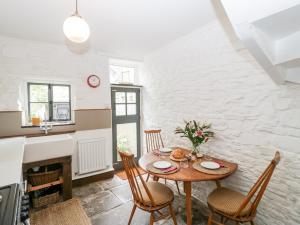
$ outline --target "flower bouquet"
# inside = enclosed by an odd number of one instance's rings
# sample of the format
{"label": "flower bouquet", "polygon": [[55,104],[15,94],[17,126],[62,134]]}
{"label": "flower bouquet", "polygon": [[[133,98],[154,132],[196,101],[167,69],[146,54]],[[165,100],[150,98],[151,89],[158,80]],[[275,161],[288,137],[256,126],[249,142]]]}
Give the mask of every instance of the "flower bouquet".
{"label": "flower bouquet", "polygon": [[207,142],[209,139],[210,138],[214,136],[214,132],[210,131],[209,129],[211,128],[211,124],[209,124],[197,122],[194,120],[192,121],[188,121],[190,122],[185,121],[186,124],[184,128],[177,127],[175,130],[175,134],[182,134],[181,137],[188,138],[192,143],[193,148],[192,153],[192,154],[196,154],[199,152],[198,147],[200,145],[204,142]]}

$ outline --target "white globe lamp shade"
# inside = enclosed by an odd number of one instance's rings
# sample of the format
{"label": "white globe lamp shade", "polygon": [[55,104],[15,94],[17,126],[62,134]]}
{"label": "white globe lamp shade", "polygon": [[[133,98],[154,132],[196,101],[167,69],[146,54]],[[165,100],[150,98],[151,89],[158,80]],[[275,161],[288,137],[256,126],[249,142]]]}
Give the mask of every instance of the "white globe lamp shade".
{"label": "white globe lamp shade", "polygon": [[63,25],[63,30],[66,37],[71,41],[77,43],[81,43],[86,42],[90,35],[90,30],[89,26],[85,20],[81,17],[80,16],[75,14],[71,16],[66,19]]}

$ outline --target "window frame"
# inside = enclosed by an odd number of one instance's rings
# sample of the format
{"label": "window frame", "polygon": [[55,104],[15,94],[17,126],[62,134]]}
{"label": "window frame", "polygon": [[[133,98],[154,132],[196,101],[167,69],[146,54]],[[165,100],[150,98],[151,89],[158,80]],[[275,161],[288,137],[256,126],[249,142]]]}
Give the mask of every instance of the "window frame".
{"label": "window frame", "polygon": [[[47,83],[43,83],[27,82],[27,88],[28,114],[28,120],[30,123],[31,119],[31,103],[48,103],[48,109],[49,119],[44,121],[51,122],[61,122],[72,121],[72,106],[71,101],[72,103],[71,90],[71,85],[67,84],[63,84]],[[40,85],[47,86],[48,88],[48,102],[31,102],[30,95],[30,86],[32,85]],[[54,120],[53,117],[53,107],[54,103],[68,103],[69,105],[70,112],[69,113],[69,118],[67,119],[62,119]],[[59,86],[68,87],[69,89],[69,101],[67,102],[54,102],[53,99],[53,87],[55,86]]]}
{"label": "window frame", "polygon": [[129,85],[134,85],[136,83],[137,79],[137,67],[133,65],[121,64],[114,63],[110,63],[109,66],[109,71],[110,69],[109,73],[111,73],[112,67],[116,67],[123,68],[131,69],[135,70],[133,72],[133,80],[132,84],[131,82],[123,82],[123,80],[121,77],[121,81],[117,81],[111,82],[111,74],[109,74],[110,78],[109,76],[110,82],[111,84],[115,84],[122,85],[122,84]]}

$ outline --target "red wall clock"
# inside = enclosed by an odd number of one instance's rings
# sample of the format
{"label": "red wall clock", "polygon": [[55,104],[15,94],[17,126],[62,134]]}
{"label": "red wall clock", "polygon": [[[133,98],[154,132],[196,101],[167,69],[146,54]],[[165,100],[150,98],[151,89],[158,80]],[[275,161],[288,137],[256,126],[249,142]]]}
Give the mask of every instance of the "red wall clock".
{"label": "red wall clock", "polygon": [[87,81],[88,85],[92,88],[98,88],[96,87],[100,86],[101,80],[100,82],[100,78],[96,75],[89,75],[87,79]]}

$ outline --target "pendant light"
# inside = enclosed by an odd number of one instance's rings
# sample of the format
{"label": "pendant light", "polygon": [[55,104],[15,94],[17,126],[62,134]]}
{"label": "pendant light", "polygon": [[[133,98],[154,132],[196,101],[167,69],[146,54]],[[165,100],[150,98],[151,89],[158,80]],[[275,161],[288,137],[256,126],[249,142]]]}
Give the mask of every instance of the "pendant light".
{"label": "pendant light", "polygon": [[86,41],[89,38],[90,34],[90,30],[89,26],[85,20],[79,15],[78,11],[77,0],[76,1],[76,10],[74,14],[73,14],[64,21],[63,27],[63,31],[66,37],[71,41],[75,43],[82,43]]}

